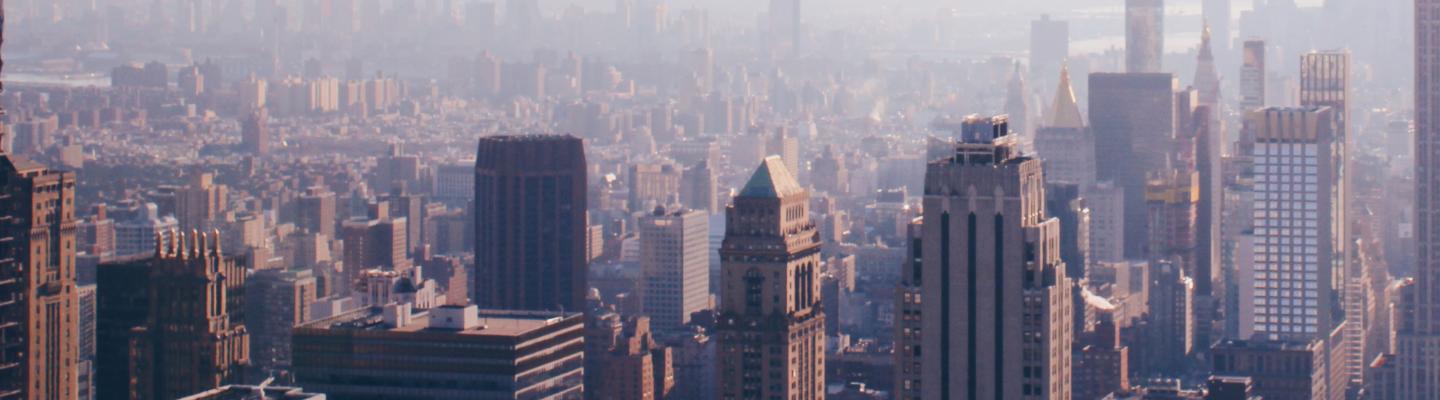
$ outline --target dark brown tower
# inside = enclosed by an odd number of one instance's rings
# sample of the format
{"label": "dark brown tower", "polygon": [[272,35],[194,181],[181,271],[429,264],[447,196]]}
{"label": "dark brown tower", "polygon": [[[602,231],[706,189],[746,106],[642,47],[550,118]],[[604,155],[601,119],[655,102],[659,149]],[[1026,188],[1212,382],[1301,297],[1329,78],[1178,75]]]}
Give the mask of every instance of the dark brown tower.
{"label": "dark brown tower", "polygon": [[476,162],[475,200],[476,269],[473,298],[480,308],[530,310],[584,310],[587,289],[585,247],[587,188],[586,159],[582,139],[567,135],[486,136],[479,141]]}
{"label": "dark brown tower", "polygon": [[168,247],[159,238],[150,269],[149,299],[149,319],[133,340],[131,370],[139,372],[130,389],[132,398],[151,399],[167,399],[183,397],[241,380],[243,368],[249,365],[249,333],[243,323],[243,289],[246,276],[244,267],[222,255],[219,233],[196,233],[174,232]]}
{"label": "dark brown tower", "polygon": [[263,155],[269,152],[270,144],[270,130],[268,126],[268,117],[267,112],[264,108],[253,111],[242,122],[242,151],[254,155]]}

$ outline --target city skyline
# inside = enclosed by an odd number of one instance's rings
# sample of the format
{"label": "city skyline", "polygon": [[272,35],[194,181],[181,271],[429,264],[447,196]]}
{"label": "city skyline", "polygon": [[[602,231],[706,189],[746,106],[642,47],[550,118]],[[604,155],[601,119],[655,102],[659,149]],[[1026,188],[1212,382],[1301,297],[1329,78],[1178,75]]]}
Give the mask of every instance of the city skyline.
{"label": "city skyline", "polygon": [[1440,346],[1440,266],[1435,265],[1435,70],[1440,0],[1023,0],[999,5],[966,1],[770,0],[0,0],[0,399],[357,399],[736,400],[1020,399],[1029,400],[1420,400],[1440,393],[1440,371],[1430,360]]}

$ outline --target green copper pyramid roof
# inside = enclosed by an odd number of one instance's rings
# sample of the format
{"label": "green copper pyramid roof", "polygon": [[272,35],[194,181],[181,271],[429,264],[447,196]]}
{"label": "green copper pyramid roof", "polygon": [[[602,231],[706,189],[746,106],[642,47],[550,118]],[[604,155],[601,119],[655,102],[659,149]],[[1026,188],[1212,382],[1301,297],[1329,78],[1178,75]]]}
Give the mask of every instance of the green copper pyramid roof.
{"label": "green copper pyramid roof", "polygon": [[770,156],[765,158],[738,195],[745,197],[785,197],[793,194],[800,193],[804,190],[792,176],[779,156]]}

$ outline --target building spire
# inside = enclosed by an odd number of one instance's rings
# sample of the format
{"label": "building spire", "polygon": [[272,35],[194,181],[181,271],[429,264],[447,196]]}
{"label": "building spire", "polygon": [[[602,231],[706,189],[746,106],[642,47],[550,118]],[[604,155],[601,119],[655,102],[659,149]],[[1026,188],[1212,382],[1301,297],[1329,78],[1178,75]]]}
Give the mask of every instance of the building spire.
{"label": "building spire", "polygon": [[1067,62],[1062,65],[1060,78],[1051,112],[1050,127],[1061,128],[1085,128],[1085,123],[1080,112],[1072,86]]}
{"label": "building spire", "polygon": [[1210,26],[1207,19],[1203,26],[1200,48],[1198,52],[1196,71],[1194,77],[1194,83],[1199,95],[1200,104],[1214,107],[1219,105],[1220,78],[1215,66],[1214,56],[1212,51]]}

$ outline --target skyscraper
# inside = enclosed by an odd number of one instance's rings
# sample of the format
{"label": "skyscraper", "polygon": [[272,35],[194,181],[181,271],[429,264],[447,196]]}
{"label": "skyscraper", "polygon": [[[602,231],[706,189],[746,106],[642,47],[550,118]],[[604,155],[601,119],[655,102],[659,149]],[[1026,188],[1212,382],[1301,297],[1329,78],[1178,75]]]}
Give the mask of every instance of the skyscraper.
{"label": "skyscraper", "polygon": [[266,109],[262,108],[253,111],[242,120],[242,140],[241,151],[256,155],[263,155],[268,153],[270,148],[270,130],[268,126],[268,118]]}
{"label": "skyscraper", "polygon": [[658,331],[679,331],[689,322],[691,314],[706,309],[709,302],[708,212],[680,209],[668,210],[659,206],[651,214],[640,218],[639,222],[640,248],[640,261],[643,280],[643,301],[645,313],[650,317],[651,325]]}
{"label": "skyscraper", "polygon": [[1345,152],[1329,108],[1309,108],[1293,109],[1270,108],[1250,113],[1247,124],[1255,135],[1254,262],[1254,334],[1273,340],[1307,340],[1327,337],[1339,319],[1332,311],[1337,297],[1333,275],[1343,265],[1346,246],[1343,201],[1342,166]]}
{"label": "skyscraper", "polygon": [[793,53],[798,54],[801,49],[802,35],[802,13],[801,0],[770,0],[770,29],[773,42],[784,46],[781,48],[787,48]]}
{"label": "skyscraper", "polygon": [[1037,85],[1046,82],[1059,72],[1069,55],[1069,21],[1053,20],[1050,15],[1046,14],[1039,19],[1031,21],[1029,57],[1029,71],[1031,79],[1036,81]]}
{"label": "skyscraper", "polygon": [[549,310],[584,311],[587,286],[585,246],[587,191],[586,158],[582,139],[567,135],[486,136],[480,140],[476,160],[475,207],[476,261],[473,296],[480,307],[490,309]]}
{"label": "skyscraper", "polygon": [[1332,117],[1336,119],[1336,136],[1343,143],[1348,136],[1348,112],[1350,56],[1348,51],[1337,51],[1311,52],[1301,56],[1300,87],[1300,106],[1305,107],[1329,107],[1333,113]]}
{"label": "skyscraper", "polygon": [[825,364],[824,313],[821,308],[820,261],[820,241],[816,226],[809,216],[809,194],[792,176],[779,156],[771,156],[764,159],[727,210],[725,239],[720,250],[722,267],[721,304],[717,322],[718,398],[724,400],[771,398],[817,400],[825,397]]}
{"label": "skyscraper", "polygon": [[923,319],[922,285],[923,281],[923,218],[916,218],[907,227],[905,256],[901,265],[900,280],[896,288],[894,327],[894,344],[895,400],[912,400],[922,398],[923,369],[922,365],[923,345],[922,335]]}
{"label": "skyscraper", "polygon": [[952,156],[928,163],[925,188],[922,263],[924,301],[922,315],[922,397],[938,399],[1067,399],[1071,397],[1072,287],[1060,257],[1059,221],[1046,214],[1041,160],[1020,156],[1003,117],[985,118],[971,116],[964,121],[963,134]]}
{"label": "skyscraper", "polygon": [[1413,296],[1400,303],[1398,324],[1396,328],[1392,373],[1386,380],[1394,384],[1384,390],[1398,400],[1419,400],[1440,391],[1440,364],[1436,363],[1436,349],[1440,349],[1440,260],[1435,253],[1440,252],[1440,232],[1435,231],[1440,225],[1440,72],[1436,72],[1440,65],[1440,0],[1416,0],[1414,12],[1415,22],[1415,124],[1416,240],[1418,247]]}
{"label": "skyscraper", "polygon": [[1211,31],[1216,42],[1215,46],[1223,55],[1228,55],[1232,46],[1231,39],[1231,16],[1232,6],[1230,0],[1204,0],[1202,4],[1202,15],[1208,26],[1212,28]]}
{"label": "skyscraper", "polygon": [[[1147,171],[1167,170],[1167,158],[1175,152],[1175,81],[1171,74],[1097,73],[1090,76],[1089,91],[1089,120],[1095,139],[1097,180],[1112,181],[1124,192],[1124,257],[1139,259],[1144,257],[1144,247],[1146,243],[1145,187]],[[1096,211],[1099,218],[1107,218]]]}
{"label": "skyscraper", "polygon": [[1164,0],[1126,0],[1126,72],[1135,73],[1156,73],[1161,72],[1164,49]]}
{"label": "skyscraper", "polygon": [[1033,134],[1029,121],[1030,107],[1029,96],[1019,63],[1017,62],[1014,66],[1010,79],[1007,85],[1006,99],[1004,108],[1009,117],[1013,132],[1024,142],[1033,143]]}
{"label": "skyscraper", "polygon": [[[0,147],[0,282],[8,282],[0,285],[0,336],[5,343],[0,349],[0,398],[10,394],[29,399],[65,399],[77,397],[78,331],[79,311],[75,264],[77,222],[74,218],[75,174],[68,172],[52,171],[41,165],[19,156],[6,154]],[[5,131],[0,130],[0,143],[4,142]]]}
{"label": "skyscraper", "polygon": [[1034,148],[1039,157],[1044,160],[1050,172],[1045,175],[1047,183],[1065,183],[1078,185],[1083,190],[1089,190],[1096,182],[1096,164],[1094,136],[1086,125],[1078,107],[1067,66],[1060,69],[1059,82],[1053,104],[1047,115],[1049,119],[1037,127],[1034,142]]}
{"label": "skyscraper", "polygon": [[207,173],[195,173],[191,175],[189,185],[175,192],[175,212],[181,229],[187,230],[202,229],[206,222],[216,219],[226,210],[227,205],[228,186],[215,184],[213,174]]}
{"label": "skyscraper", "polygon": [[1240,92],[1241,96],[1240,105],[1242,112],[1249,112],[1265,106],[1266,93],[1265,40],[1247,40],[1244,44],[1240,74]]}
{"label": "skyscraper", "polygon": [[176,233],[168,248],[157,244],[149,271],[149,307],[147,323],[133,334],[131,351],[133,376],[130,391],[139,398],[177,398],[240,381],[249,362],[249,334],[243,322],[245,267],[225,257],[221,250],[219,233]]}
{"label": "skyscraper", "polygon": [[1194,85],[1198,92],[1199,98],[1199,105],[1215,108],[1219,106],[1220,94],[1220,79],[1215,64],[1215,57],[1212,50],[1212,32],[1208,21],[1202,31],[1201,45],[1197,59],[1197,67],[1194,79]]}
{"label": "skyscraper", "polygon": [[334,193],[321,186],[314,186],[306,189],[306,192],[297,199],[296,227],[312,233],[321,234],[331,238],[335,238],[336,222],[336,203]]}

